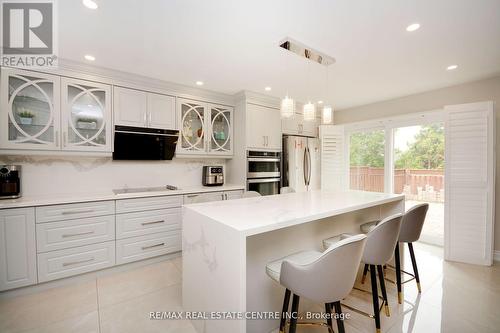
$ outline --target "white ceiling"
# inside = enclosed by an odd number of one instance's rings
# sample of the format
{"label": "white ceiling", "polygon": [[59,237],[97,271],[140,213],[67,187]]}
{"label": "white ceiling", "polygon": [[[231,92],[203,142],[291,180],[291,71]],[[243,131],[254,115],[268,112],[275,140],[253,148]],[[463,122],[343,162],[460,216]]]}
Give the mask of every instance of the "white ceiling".
{"label": "white ceiling", "polygon": [[[59,0],[59,57],[84,62],[83,55],[92,53],[96,58],[94,65],[130,72],[168,81],[194,86],[196,80],[202,80],[206,89],[232,94],[245,89],[265,93],[264,86],[272,86],[271,95],[283,97],[287,91],[297,100],[329,100],[338,109],[402,96],[490,76],[500,72],[500,0],[386,0],[382,1],[364,0],[245,0],[97,0],[99,9],[91,10],[83,6],[80,0]],[[308,61],[279,48],[278,44],[286,35],[337,58],[337,63],[328,68],[329,88],[327,93],[325,67]],[[405,29],[407,25],[418,21],[422,27],[417,31],[409,34]],[[458,64],[459,68],[453,72],[444,70],[449,64]]]}

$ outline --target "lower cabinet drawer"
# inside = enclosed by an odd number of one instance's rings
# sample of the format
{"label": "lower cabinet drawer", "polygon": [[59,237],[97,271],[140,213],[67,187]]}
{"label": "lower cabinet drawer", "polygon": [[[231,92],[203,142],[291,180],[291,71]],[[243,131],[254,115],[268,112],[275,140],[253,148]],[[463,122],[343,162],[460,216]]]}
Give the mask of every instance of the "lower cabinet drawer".
{"label": "lower cabinet drawer", "polygon": [[174,252],[180,251],[182,247],[181,238],[181,233],[180,229],[175,231],[172,231],[149,235],[125,239],[116,241],[116,264],[122,264],[148,258]]}
{"label": "lower cabinet drawer", "polygon": [[182,216],[181,215],[181,208],[176,208],[172,209],[155,210],[142,212],[119,214],[116,217],[116,238],[121,239],[149,234],[181,229]]}
{"label": "lower cabinet drawer", "polygon": [[108,242],[68,249],[38,254],[38,281],[43,282],[75,275],[97,270],[113,266],[115,262],[115,241]]}
{"label": "lower cabinet drawer", "polygon": [[37,241],[37,252],[39,253],[98,243],[114,240],[115,236],[115,215],[105,216],[71,220],[38,224],[36,227]]}

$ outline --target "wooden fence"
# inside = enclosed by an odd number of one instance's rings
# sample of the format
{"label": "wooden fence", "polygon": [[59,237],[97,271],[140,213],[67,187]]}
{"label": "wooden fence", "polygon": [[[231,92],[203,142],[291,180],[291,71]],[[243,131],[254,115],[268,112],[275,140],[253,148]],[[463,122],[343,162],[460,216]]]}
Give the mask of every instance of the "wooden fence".
{"label": "wooden fence", "polygon": [[[394,193],[404,193],[409,199],[435,201],[444,201],[444,171],[441,169],[431,169],[427,170],[417,169],[396,169],[394,173]],[[384,192],[384,168],[374,168],[362,166],[363,167],[350,167],[350,185],[351,189],[356,189],[369,191]]]}

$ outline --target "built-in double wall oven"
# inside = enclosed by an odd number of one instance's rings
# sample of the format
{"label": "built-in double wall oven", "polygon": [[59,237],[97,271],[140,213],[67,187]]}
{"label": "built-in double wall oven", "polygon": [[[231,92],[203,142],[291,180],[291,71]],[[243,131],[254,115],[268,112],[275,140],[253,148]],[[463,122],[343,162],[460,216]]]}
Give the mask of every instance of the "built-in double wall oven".
{"label": "built-in double wall oven", "polygon": [[270,195],[279,194],[281,174],[281,152],[256,151],[247,151],[247,190],[259,192],[262,195]]}

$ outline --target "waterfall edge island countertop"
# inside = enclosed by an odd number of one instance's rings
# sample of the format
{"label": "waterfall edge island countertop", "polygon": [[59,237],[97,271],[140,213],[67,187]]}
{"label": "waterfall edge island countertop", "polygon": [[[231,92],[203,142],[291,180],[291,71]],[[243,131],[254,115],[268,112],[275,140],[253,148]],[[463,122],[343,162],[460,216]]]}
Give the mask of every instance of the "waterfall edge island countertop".
{"label": "waterfall edge island countertop", "polygon": [[235,313],[244,318],[222,320],[217,318],[202,318],[192,321],[198,332],[270,332],[278,328],[278,321],[274,319],[248,320],[254,312],[265,311],[275,312],[280,311],[284,289],[267,277],[265,271],[266,263],[301,250],[321,250],[321,240],[343,232],[360,233],[359,225],[369,221],[378,220],[396,213],[404,213],[404,195],[357,191],[333,192],[320,190],[316,191],[250,198],[202,204],[187,205],[183,207],[183,306],[185,311]]}

